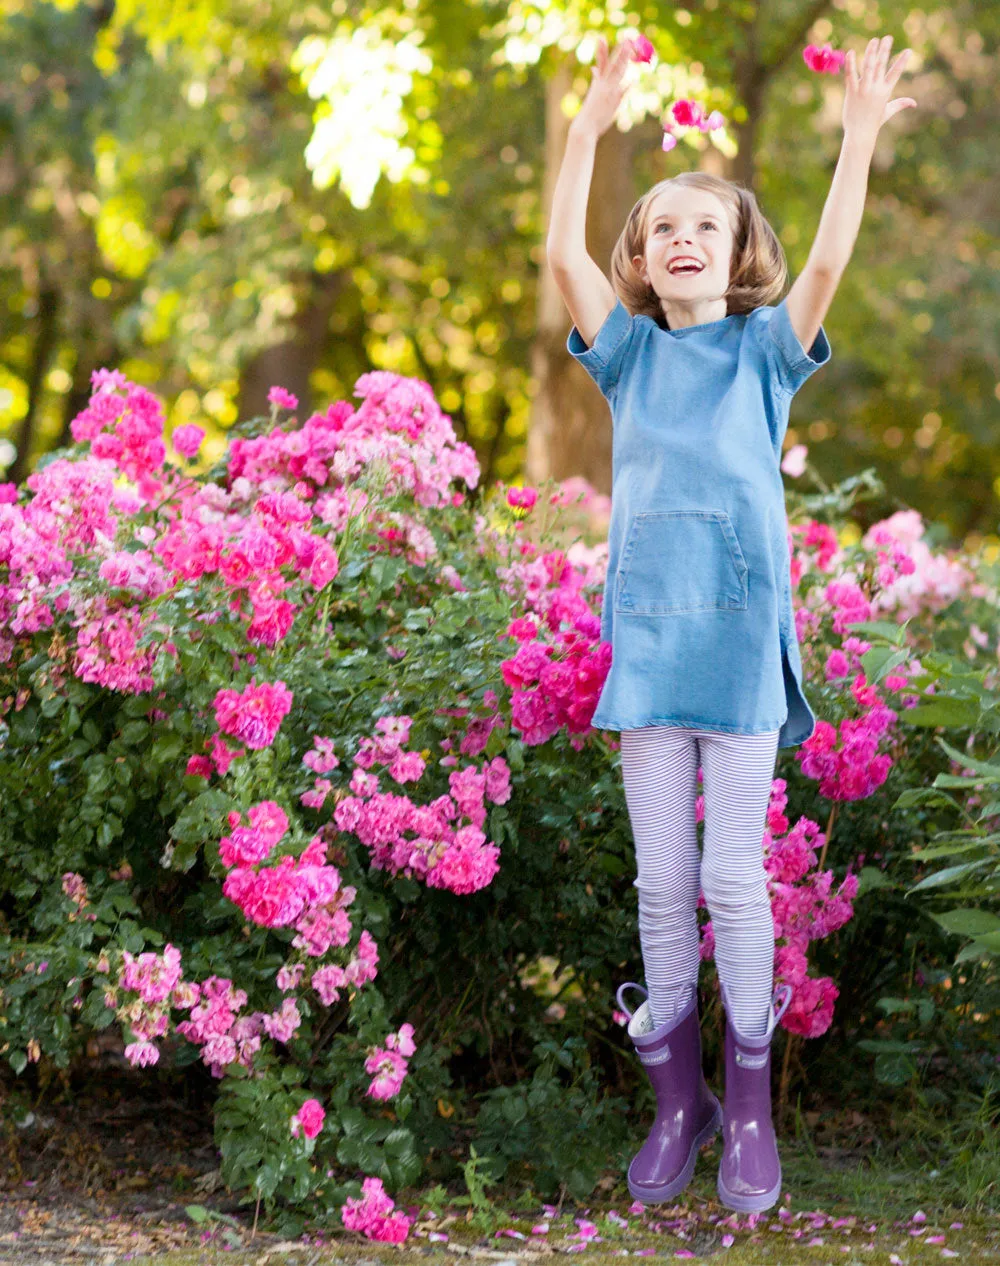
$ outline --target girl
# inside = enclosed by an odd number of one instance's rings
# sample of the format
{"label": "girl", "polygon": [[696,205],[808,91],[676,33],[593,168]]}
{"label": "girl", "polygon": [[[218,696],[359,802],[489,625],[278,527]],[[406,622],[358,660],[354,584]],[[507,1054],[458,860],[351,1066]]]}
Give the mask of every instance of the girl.
{"label": "girl", "polygon": [[[821,325],[851,254],[862,216],[871,157],[880,127],[915,100],[891,97],[909,50],[890,61],[891,37],[869,43],[860,70],[852,51],[846,56],[842,151],[807,264],[783,301],[787,270],[781,246],[748,190],[707,174],[689,173],[658,183],[635,204],[613,253],[610,283],[585,250],[585,216],[597,140],[610,128],[624,92],[631,45],[600,46],[589,92],[572,125],[554,195],[547,249],[550,266],[574,322],[568,348],[592,376],[611,406],[614,430],[612,509],[602,635],[613,644],[613,663],[593,722],[621,733],[621,765],[637,858],[640,937],[648,994],[629,1022],[629,1034],[652,1081],[658,1110],[651,1134],[629,1167],[629,1191],[645,1203],[671,1199],[688,1184],[699,1148],[722,1126],[725,1141],[717,1185],[723,1204],[746,1213],[770,1208],[781,1193],[781,1175],[770,1104],[770,1042],[792,992],[786,985],[773,992],[774,930],[763,865],[762,838],[777,747],[802,743],[815,721],[804,696],[791,596],[780,456],[792,395],[831,352]],[[724,1109],[706,1087],[702,1074],[697,997],[699,946],[696,904],[702,890],[711,916],[726,1020]],[[696,843],[695,791],[698,766],[704,768],[704,855]]]}

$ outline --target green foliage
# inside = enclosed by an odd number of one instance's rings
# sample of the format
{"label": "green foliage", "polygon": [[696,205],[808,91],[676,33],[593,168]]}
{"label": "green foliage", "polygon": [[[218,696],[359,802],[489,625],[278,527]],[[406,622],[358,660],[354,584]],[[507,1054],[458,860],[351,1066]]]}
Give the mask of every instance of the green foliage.
{"label": "green foliage", "polygon": [[535,1047],[536,1070],[530,1080],[487,1093],[476,1121],[476,1138],[496,1166],[498,1179],[529,1166],[535,1187],[543,1197],[556,1194],[563,1183],[574,1199],[585,1200],[614,1157],[621,1161],[628,1141],[627,1101],[600,1094],[600,1080],[585,1040],[573,1037],[562,1042],[548,1040]]}

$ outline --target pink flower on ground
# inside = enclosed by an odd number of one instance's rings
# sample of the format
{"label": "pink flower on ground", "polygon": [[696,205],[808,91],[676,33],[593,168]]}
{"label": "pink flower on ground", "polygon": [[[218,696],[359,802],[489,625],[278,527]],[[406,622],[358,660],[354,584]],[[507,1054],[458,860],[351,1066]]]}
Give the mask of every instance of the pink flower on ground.
{"label": "pink flower on ground", "polygon": [[817,73],[826,73],[835,74],[839,73],[844,63],[846,55],[843,51],[832,49],[831,45],[828,43],[822,46],[808,45],[803,49],[803,58],[809,68]]}
{"label": "pink flower on ground", "polygon": [[295,1115],[291,1119],[291,1132],[294,1137],[299,1137],[300,1133],[311,1139],[316,1137],[322,1129],[325,1118],[325,1111],[317,1099],[312,1098],[306,1100]]}
{"label": "pink flower on ground", "polygon": [[176,428],[173,432],[171,438],[175,450],[184,457],[191,458],[197,453],[205,437],[205,429],[193,424],[186,424]]}
{"label": "pink flower on ground", "polygon": [[268,396],[268,402],[278,408],[283,408],[291,411],[297,408],[299,403],[298,399],[294,394],[279,386],[272,386],[269,391]]}
{"label": "pink flower on ground", "polygon": [[632,40],[631,59],[636,62],[647,63],[651,61],[655,51],[652,43],[645,35],[639,34]]}
{"label": "pink flower on ground", "polygon": [[362,1185],[362,1199],[348,1198],[341,1211],[342,1221],[348,1230],[360,1231],[369,1239],[390,1243],[402,1243],[407,1237],[412,1220],[400,1211],[394,1211],[393,1201],[384,1190],[381,1179],[368,1177]]}
{"label": "pink flower on ground", "polygon": [[781,463],[781,470],[793,478],[797,478],[804,474],[808,449],[806,445],[796,444],[787,451]]}

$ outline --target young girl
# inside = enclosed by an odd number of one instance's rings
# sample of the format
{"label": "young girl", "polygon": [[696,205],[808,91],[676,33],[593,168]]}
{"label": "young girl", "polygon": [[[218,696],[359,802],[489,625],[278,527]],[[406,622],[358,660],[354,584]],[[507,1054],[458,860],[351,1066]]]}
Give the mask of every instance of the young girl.
{"label": "young girl", "polygon": [[[869,42],[860,70],[851,51],[845,60],[844,144],[807,264],[783,301],[787,270],[781,246],[748,190],[713,176],[691,172],[656,184],[634,207],[613,253],[611,283],[585,250],[586,208],[597,140],[610,128],[624,93],[631,46],[623,44],[611,55],[602,41],[589,92],[573,123],[553,199],[547,258],[574,322],[569,347],[610,403],[614,427],[612,512],[602,634],[613,646],[613,663],[593,722],[597,727],[621,731],[621,765],[637,857],[640,937],[648,994],[629,1022],[629,1034],[652,1081],[658,1108],[652,1132],[629,1168],[629,1190],[642,1202],[668,1201],[690,1181],[699,1147],[722,1126],[724,1145],[717,1186],[724,1205],[745,1213],[769,1208],[780,1196],[781,1173],[771,1115],[769,1050],[773,1032],[792,994],[786,985],[773,992],[774,933],[761,844],[777,748],[809,738],[815,720],[802,692],[801,665],[792,610],[780,456],[792,395],[831,352],[821,325],[850,256],[863,213],[869,167],[880,126],[915,100],[891,98],[909,50],[890,61],[891,37]],[[703,891],[712,921],[726,1021],[725,1100],[721,1107],[703,1081],[697,999],[699,949],[696,904]],[[695,795],[698,766],[703,768],[705,803],[703,856],[696,841]]]}

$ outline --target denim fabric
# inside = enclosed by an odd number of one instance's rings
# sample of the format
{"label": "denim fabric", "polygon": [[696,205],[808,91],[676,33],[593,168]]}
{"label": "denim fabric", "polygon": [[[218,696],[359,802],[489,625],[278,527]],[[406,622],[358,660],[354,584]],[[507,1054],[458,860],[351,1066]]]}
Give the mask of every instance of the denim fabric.
{"label": "denim fabric", "polygon": [[631,317],[619,301],[588,349],[575,327],[568,338],[569,351],[588,371],[610,404],[613,422],[613,477],[608,569],[602,617],[602,637],[613,646],[612,666],[594,717],[595,727],[614,730],[670,725],[746,734],[780,730],[779,746],[797,745],[810,736],[815,719],[802,691],[800,655],[792,610],[787,535],[780,457],[792,396],[811,373],[830,359],[830,346],[822,329],[807,354],[793,332],[785,303],[691,327],[668,331],[646,316]]}

